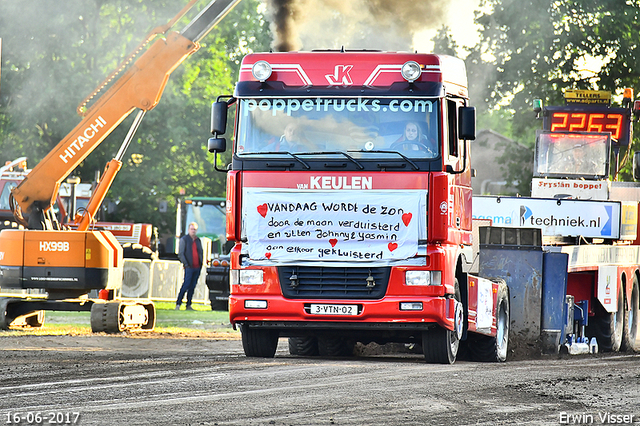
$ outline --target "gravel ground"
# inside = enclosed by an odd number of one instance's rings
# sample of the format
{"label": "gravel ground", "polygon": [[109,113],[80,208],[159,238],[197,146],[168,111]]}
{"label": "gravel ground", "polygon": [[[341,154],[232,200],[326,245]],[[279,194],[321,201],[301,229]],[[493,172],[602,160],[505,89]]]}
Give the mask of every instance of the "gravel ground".
{"label": "gravel ground", "polygon": [[[424,363],[422,355],[365,351],[369,355],[346,359],[292,357],[288,353],[286,340],[281,339],[275,359],[245,358],[237,333],[204,333],[202,337],[150,334],[52,336],[0,336],[0,423],[11,424],[21,416],[20,424],[74,424],[91,425],[127,424],[258,425],[465,425],[535,424],[540,425],[575,424],[640,423],[640,354],[603,354],[574,357],[554,356],[496,364],[457,362],[453,365],[431,365]],[[37,412],[43,416],[38,423]]]}

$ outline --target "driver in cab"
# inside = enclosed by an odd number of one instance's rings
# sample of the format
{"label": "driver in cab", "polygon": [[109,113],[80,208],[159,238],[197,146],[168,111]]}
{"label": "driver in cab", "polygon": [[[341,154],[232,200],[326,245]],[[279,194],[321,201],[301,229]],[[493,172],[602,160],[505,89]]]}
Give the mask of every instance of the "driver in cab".
{"label": "driver in cab", "polygon": [[283,135],[278,139],[269,141],[271,142],[262,150],[265,152],[291,152],[289,153],[307,151],[311,148],[311,142],[306,137],[302,129],[297,125],[293,123],[289,123],[285,128]]}
{"label": "driver in cab", "polygon": [[421,151],[426,152],[430,156],[435,157],[437,154],[436,144],[424,135],[420,126],[415,122],[411,121],[406,123],[404,130],[403,135],[390,146],[390,149],[394,150],[411,151]]}

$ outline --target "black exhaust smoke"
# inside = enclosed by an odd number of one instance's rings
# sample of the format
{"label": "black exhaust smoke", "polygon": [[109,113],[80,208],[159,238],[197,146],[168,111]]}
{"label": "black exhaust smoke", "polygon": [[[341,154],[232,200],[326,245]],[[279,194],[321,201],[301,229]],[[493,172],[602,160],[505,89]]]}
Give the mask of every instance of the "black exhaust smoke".
{"label": "black exhaust smoke", "polygon": [[300,20],[299,1],[295,0],[270,0],[275,11],[274,16],[275,32],[274,49],[279,52],[284,52],[296,50],[300,49],[296,26],[296,22]]}
{"label": "black exhaust smoke", "polygon": [[438,27],[446,22],[446,14],[449,2],[445,0],[267,0],[272,19],[272,30],[275,37],[273,45],[274,50],[281,52],[299,50],[303,47],[307,50],[344,47],[354,49],[411,50],[414,33],[421,30]]}

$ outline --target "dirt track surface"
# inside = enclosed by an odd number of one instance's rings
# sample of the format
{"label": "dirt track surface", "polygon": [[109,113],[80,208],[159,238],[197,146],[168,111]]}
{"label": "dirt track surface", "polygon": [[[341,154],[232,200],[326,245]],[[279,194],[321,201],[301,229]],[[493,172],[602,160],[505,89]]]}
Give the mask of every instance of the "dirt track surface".
{"label": "dirt track surface", "polygon": [[211,425],[411,425],[534,424],[543,425],[576,424],[577,415],[589,416],[583,424],[603,424],[602,417],[608,414],[633,416],[633,423],[640,424],[640,355],[627,354],[548,358],[493,364],[457,362],[453,365],[428,365],[420,355],[406,354],[373,355],[348,359],[299,358],[288,355],[286,340],[281,339],[275,359],[245,358],[240,340],[193,339],[189,338],[92,335],[88,336],[0,336],[0,422],[7,425],[8,414],[42,413],[45,418],[39,423],[25,421],[19,424],[49,424],[51,414],[81,413],[76,424],[87,425],[136,424],[166,425],[173,424]]}

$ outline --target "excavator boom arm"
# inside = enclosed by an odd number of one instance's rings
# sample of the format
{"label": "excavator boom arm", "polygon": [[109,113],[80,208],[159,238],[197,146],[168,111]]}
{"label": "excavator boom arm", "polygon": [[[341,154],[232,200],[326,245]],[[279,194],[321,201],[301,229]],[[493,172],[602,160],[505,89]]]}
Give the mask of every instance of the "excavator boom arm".
{"label": "excavator boom arm", "polygon": [[[21,223],[26,224],[25,216],[47,210],[53,205],[61,183],[135,108],[148,112],[157,105],[170,75],[187,57],[199,49],[198,41],[241,0],[213,0],[183,31],[187,36],[177,32],[168,32],[166,37],[155,41],[113,84],[90,108],[80,123],[49,152],[28,175],[19,186],[12,190],[14,214]],[[209,20],[209,26],[204,20]]]}

